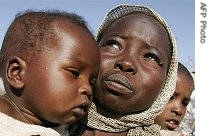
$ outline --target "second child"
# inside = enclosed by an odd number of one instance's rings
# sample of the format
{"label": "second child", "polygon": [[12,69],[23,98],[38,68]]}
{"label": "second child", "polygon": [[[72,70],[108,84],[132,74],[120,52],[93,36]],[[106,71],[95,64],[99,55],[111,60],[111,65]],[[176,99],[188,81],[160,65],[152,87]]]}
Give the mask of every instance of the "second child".
{"label": "second child", "polygon": [[186,108],[190,101],[190,99],[192,92],[194,89],[194,83],[193,78],[189,71],[188,70],[183,64],[179,63],[178,66],[177,78],[176,83],[176,89],[173,95],[170,99],[168,103],[167,103],[163,112],[155,118],[155,123],[159,124],[163,130],[168,130],[173,131],[177,128],[184,117],[186,112]]}

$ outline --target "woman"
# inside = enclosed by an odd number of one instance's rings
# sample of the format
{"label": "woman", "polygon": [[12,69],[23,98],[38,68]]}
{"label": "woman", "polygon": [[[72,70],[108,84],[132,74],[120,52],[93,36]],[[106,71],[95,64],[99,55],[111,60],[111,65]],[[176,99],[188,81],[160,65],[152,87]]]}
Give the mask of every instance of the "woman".
{"label": "woman", "polygon": [[106,16],[99,30],[96,38],[100,48],[101,58],[100,69],[96,89],[94,93],[94,101],[88,114],[87,120],[84,120],[69,127],[70,135],[98,136],[107,135],[123,136],[127,135],[131,136],[142,135],[160,135],[160,127],[154,124],[154,118],[162,111],[175,89],[175,79],[177,71],[177,49],[175,39],[170,29],[164,19],[154,11],[148,7],[136,5],[120,5],[109,12]]}

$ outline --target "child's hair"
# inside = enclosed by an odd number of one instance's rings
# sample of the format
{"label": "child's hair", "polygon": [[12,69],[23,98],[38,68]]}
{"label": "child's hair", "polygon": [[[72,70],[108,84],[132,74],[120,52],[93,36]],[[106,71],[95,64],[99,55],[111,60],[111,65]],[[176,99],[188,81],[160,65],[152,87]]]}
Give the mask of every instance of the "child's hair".
{"label": "child's hair", "polygon": [[57,21],[58,20],[63,20],[71,22],[73,24],[80,26],[85,30],[92,35],[91,31],[89,29],[86,21],[80,16],[74,13],[70,13],[58,10],[37,11],[31,10],[27,10],[26,12],[20,13],[17,14],[14,20],[8,29],[4,38],[0,54],[0,67],[1,65],[0,75],[2,78],[2,74],[5,68],[5,63],[12,53],[12,55],[19,55],[23,57],[27,57],[30,60],[34,58],[37,59],[36,56],[37,55],[41,52],[50,47],[50,48],[55,45],[53,44],[48,44],[53,41],[49,39],[52,38],[56,38],[53,33],[52,26],[53,28],[53,22]]}
{"label": "child's hair", "polygon": [[185,74],[190,80],[194,81],[194,80],[191,73],[189,71],[183,64],[179,62],[178,65],[178,69],[177,74]]}

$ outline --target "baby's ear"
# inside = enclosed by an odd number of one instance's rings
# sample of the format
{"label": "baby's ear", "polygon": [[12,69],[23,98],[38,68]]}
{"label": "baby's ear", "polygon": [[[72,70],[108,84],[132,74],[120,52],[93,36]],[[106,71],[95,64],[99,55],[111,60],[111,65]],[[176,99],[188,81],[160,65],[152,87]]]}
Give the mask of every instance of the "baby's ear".
{"label": "baby's ear", "polygon": [[12,86],[14,88],[19,89],[23,88],[24,84],[23,79],[24,78],[26,65],[24,60],[16,56],[13,56],[9,58],[7,63],[6,72],[6,77],[10,86]]}

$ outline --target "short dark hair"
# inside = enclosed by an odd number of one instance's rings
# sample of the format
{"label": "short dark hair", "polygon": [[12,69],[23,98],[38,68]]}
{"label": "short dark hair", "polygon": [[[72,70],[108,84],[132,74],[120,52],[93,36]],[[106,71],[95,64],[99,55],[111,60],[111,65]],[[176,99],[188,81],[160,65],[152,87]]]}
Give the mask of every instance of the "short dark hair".
{"label": "short dark hair", "polygon": [[1,76],[4,68],[4,64],[7,60],[10,55],[13,54],[20,55],[26,57],[30,57],[35,55],[41,51],[47,47],[45,46],[52,46],[52,44],[45,44],[51,41],[49,41],[50,36],[54,36],[52,29],[52,22],[58,20],[65,20],[70,22],[76,25],[81,26],[85,30],[92,35],[92,34],[86,22],[83,17],[78,15],[74,13],[69,13],[64,11],[58,10],[49,10],[43,11],[27,10],[25,11],[17,14],[15,18],[9,27],[5,35],[1,49],[0,54],[0,60],[1,72],[0,74]]}
{"label": "short dark hair", "polygon": [[194,84],[194,80],[191,73],[190,72],[182,63],[178,62],[178,68],[177,75],[182,74],[186,75],[191,81],[193,81]]}

